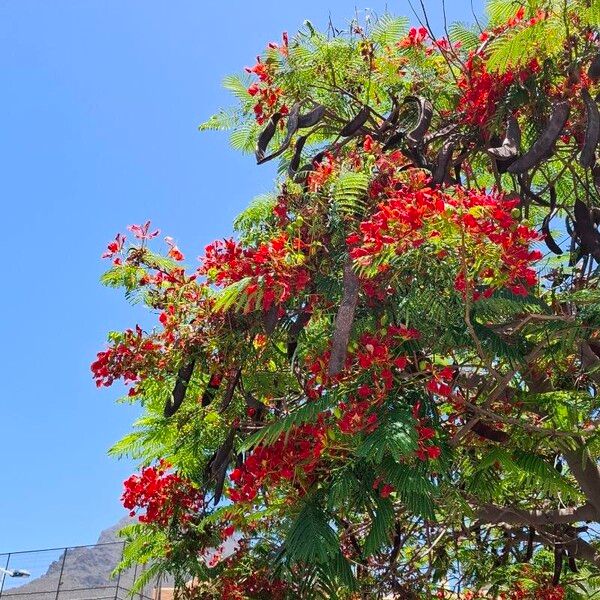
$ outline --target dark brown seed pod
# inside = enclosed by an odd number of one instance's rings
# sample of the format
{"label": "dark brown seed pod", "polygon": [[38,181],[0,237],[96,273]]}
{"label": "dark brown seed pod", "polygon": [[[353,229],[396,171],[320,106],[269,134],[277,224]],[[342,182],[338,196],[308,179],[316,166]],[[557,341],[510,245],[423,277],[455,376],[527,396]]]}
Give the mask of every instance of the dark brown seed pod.
{"label": "dark brown seed pod", "polygon": [[435,168],[434,167],[432,182],[436,185],[441,185],[446,180],[449,166],[451,161],[453,152],[456,145],[456,138],[451,137],[444,143],[437,156]]}
{"label": "dark brown seed pod", "polygon": [[236,430],[233,426],[229,432],[227,438],[209,462],[210,471],[215,480],[214,506],[218,504],[222,496],[226,472],[230,462]]}
{"label": "dark brown seed pod", "polygon": [[443,138],[452,133],[458,128],[458,124],[451,124],[437,131],[434,131],[426,134],[423,139],[423,143],[426,145],[435,140],[441,138]]}
{"label": "dark brown seed pod", "polygon": [[571,218],[567,215],[565,219],[565,228],[568,234],[571,238],[573,238],[575,234],[573,227],[573,223]]}
{"label": "dark brown seed pod", "polygon": [[599,195],[600,193],[600,164],[598,161],[592,168],[592,179],[595,187]]}
{"label": "dark brown seed pod", "polygon": [[299,136],[296,141],[294,149],[294,153],[288,167],[288,174],[291,178],[295,175],[298,170],[300,163],[302,151],[308,137],[309,136]]}
{"label": "dark brown seed pod", "polygon": [[204,407],[210,405],[216,394],[221,384],[221,375],[218,373],[214,373],[211,377],[207,386],[201,398],[201,405]]}
{"label": "dark brown seed pod", "polygon": [[271,160],[282,154],[288,147],[294,134],[298,130],[299,112],[299,103],[296,103],[291,109],[287,119],[286,136],[280,146],[276,151],[269,155],[257,160],[257,164],[262,164]]}
{"label": "dark brown seed pod", "polygon": [[578,567],[577,566],[575,558],[573,555],[572,551],[567,550],[568,563],[569,569],[574,573],[578,573],[579,571]]}
{"label": "dark brown seed pod", "polygon": [[257,164],[259,164],[264,161],[265,153],[269,143],[275,134],[277,124],[282,116],[280,112],[276,112],[269,120],[263,131],[259,135],[255,152]]}
{"label": "dark brown seed pod", "polygon": [[585,203],[578,199],[574,203],[575,228],[575,232],[579,238],[582,250],[585,254],[589,254],[600,263],[600,233],[595,229],[590,210]]}
{"label": "dark brown seed pod", "polygon": [[532,559],[533,555],[535,535],[535,530],[531,525],[528,530],[527,545],[524,559],[526,563],[527,562]]}
{"label": "dark brown seed pod", "polygon": [[329,376],[334,376],[341,372],[345,363],[347,352],[347,348],[349,341],[358,300],[359,290],[359,280],[353,269],[352,260],[349,256],[344,264],[343,275],[343,292],[341,302],[336,316],[334,332],[332,342],[332,347],[328,369]]}
{"label": "dark brown seed pod", "polygon": [[227,385],[219,410],[220,412],[224,412],[229,406],[233,398],[236,388],[241,377],[242,372],[241,368],[237,368],[231,372],[228,380]]}
{"label": "dark brown seed pod", "polygon": [[593,80],[600,79],[600,53],[595,56],[590,65],[588,69],[588,76]]}
{"label": "dark brown seed pod", "polygon": [[294,322],[290,326],[288,331],[287,348],[287,356],[289,361],[293,360],[297,348],[299,336],[311,318],[311,313],[303,311],[298,316]]}
{"label": "dark brown seed pod", "polygon": [[321,120],[324,115],[326,110],[325,106],[321,105],[317,105],[314,109],[304,114],[299,115],[298,120],[298,128],[301,129],[311,127],[317,124]]}
{"label": "dark brown seed pod", "polygon": [[549,227],[551,216],[549,213],[544,219],[542,225],[541,230],[544,236],[544,241],[549,250],[558,255],[562,255],[563,251],[553,238]]}
{"label": "dark brown seed pod", "polygon": [[488,148],[487,152],[498,161],[507,161],[517,158],[521,142],[521,131],[517,120],[512,114],[507,121],[506,134],[501,146],[493,148]]}
{"label": "dark brown seed pod", "polygon": [[552,585],[555,586],[559,585],[560,581],[560,577],[562,572],[564,553],[564,549],[561,544],[556,544],[554,548],[554,572],[553,574]]}
{"label": "dark brown seed pod", "polygon": [[382,123],[379,129],[379,133],[383,134],[395,127],[398,121],[400,113],[400,105],[397,97],[392,95],[392,107],[389,114]]}
{"label": "dark brown seed pod", "polygon": [[570,114],[570,109],[568,101],[560,101],[554,105],[553,111],[545,130],[528,151],[507,168],[509,173],[518,174],[523,173],[547,159],[552,155],[555,144],[561,134]]}
{"label": "dark brown seed pod", "polygon": [[549,189],[550,201],[550,205],[551,211],[554,211],[556,207],[557,201],[557,197],[556,190],[554,185],[551,185]]}
{"label": "dark brown seed pod", "polygon": [[192,359],[181,367],[177,373],[176,382],[171,397],[167,401],[164,408],[164,416],[167,418],[175,414],[184,401],[188,385],[194,371],[196,360]]}
{"label": "dark brown seed pod", "polygon": [[597,104],[587,89],[583,88],[581,94],[586,108],[587,122],[584,136],[584,140],[581,154],[579,159],[580,163],[585,169],[593,166],[595,162],[595,155],[596,149],[600,140],[600,112]]}
{"label": "dark brown seed pod", "polygon": [[339,133],[340,136],[345,137],[349,137],[357,133],[367,120],[370,114],[370,110],[368,106],[364,106],[357,114],[354,118],[345,125]]}
{"label": "dark brown seed pod", "polygon": [[484,422],[478,422],[474,424],[471,430],[479,436],[492,441],[503,444],[508,442],[510,438],[509,434],[488,424]]}
{"label": "dark brown seed pod", "polygon": [[419,109],[419,114],[416,126],[407,134],[406,138],[409,145],[414,146],[420,145],[423,141],[425,135],[430,126],[433,115],[433,107],[430,101],[421,96],[407,96],[404,101],[405,103],[412,102],[417,102]]}
{"label": "dark brown seed pod", "polygon": [[400,143],[405,137],[405,132],[401,130],[393,133],[392,134],[385,143],[383,147],[384,151],[398,147]]}
{"label": "dark brown seed pod", "polygon": [[273,304],[267,311],[263,313],[263,324],[265,332],[268,336],[272,334],[276,327],[278,321],[279,305]]}

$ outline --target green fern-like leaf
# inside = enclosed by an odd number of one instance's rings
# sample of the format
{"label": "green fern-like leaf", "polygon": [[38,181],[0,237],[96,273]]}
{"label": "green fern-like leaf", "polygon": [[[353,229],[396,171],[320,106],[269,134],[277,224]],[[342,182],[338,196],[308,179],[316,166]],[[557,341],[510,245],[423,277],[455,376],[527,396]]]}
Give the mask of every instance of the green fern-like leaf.
{"label": "green fern-like leaf", "polygon": [[367,174],[354,172],[347,172],[340,175],[335,184],[334,193],[333,197],[336,209],[343,215],[351,217],[359,217],[365,212],[366,204],[366,198],[369,182],[369,178]]}
{"label": "green fern-like leaf", "polygon": [[289,529],[285,544],[285,550],[289,560],[293,562],[320,563],[328,563],[339,551],[338,539],[325,514],[314,502],[308,500],[304,505]]}
{"label": "green fern-like leaf", "polygon": [[376,508],[374,517],[372,521],[371,528],[365,540],[363,551],[365,556],[369,556],[375,553],[385,544],[389,541],[390,535],[395,521],[395,517],[392,503],[389,499],[379,498],[376,501]]}
{"label": "green fern-like leaf", "polygon": [[336,401],[333,396],[329,395],[317,401],[313,402],[308,402],[304,404],[285,417],[264,427],[260,430],[246,439],[239,450],[244,451],[249,449],[258,444],[269,445],[273,444],[280,438],[282,434],[294,427],[302,424],[316,421],[320,413],[331,407]]}
{"label": "green fern-like leaf", "polygon": [[232,308],[236,308],[238,307],[246,302],[246,297],[244,293],[249,284],[251,283],[252,279],[251,277],[246,277],[231,284],[220,291],[215,302],[213,309],[216,312],[224,312]]}
{"label": "green fern-like leaf", "polygon": [[460,41],[461,47],[467,51],[477,48],[480,43],[479,36],[479,32],[463,23],[457,22],[450,25],[450,39],[455,44]]}
{"label": "green fern-like leaf", "polygon": [[402,17],[394,17],[385,13],[373,26],[370,32],[370,37],[373,42],[382,46],[392,45],[401,39],[407,33],[409,22],[408,18]]}
{"label": "green fern-like leaf", "polygon": [[250,76],[237,74],[229,75],[224,78],[222,84],[224,88],[230,91],[238,98],[243,101],[251,100],[251,95],[247,92],[249,85],[250,87],[251,80]]}

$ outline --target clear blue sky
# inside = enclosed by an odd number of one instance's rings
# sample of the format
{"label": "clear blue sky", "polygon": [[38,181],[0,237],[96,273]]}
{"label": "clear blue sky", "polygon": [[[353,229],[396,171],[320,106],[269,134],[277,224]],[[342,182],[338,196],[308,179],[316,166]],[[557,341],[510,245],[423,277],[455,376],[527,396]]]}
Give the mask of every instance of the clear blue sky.
{"label": "clear blue sky", "polygon": [[[219,85],[223,76],[250,64],[269,40],[279,40],[281,31],[294,32],[306,18],[322,26],[331,14],[335,23],[345,24],[361,3],[338,0],[304,0],[300,2],[225,0],[210,3],[206,0],[1,0],[0,7],[0,175],[3,259],[0,301],[0,374],[3,385],[0,394],[0,552],[95,542],[99,531],[125,514],[118,501],[122,482],[134,466],[105,456],[107,448],[127,431],[137,410],[112,402],[119,390],[97,391],[90,377],[89,364],[104,343],[106,331],[133,325],[140,317],[115,290],[102,289],[98,282],[105,265],[99,258],[108,241],[128,224],[152,220],[165,234],[174,236],[192,265],[208,241],[230,234],[232,217],[255,195],[270,189],[271,166],[256,167],[252,159],[229,150],[226,133],[198,133],[197,124],[231,101]],[[387,5],[395,14],[411,14],[407,3],[370,0],[364,4],[381,13]],[[450,20],[471,20],[468,3],[448,1]],[[433,27],[442,36],[441,0],[428,0]]]}

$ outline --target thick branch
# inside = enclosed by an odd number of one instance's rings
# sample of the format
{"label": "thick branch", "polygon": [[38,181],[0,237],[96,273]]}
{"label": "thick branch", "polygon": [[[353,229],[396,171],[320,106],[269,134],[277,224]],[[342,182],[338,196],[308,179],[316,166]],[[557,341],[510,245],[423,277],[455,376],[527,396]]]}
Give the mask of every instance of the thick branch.
{"label": "thick branch", "polygon": [[582,521],[600,521],[600,513],[590,504],[586,504],[576,508],[567,508],[548,511],[528,511],[510,507],[500,507],[493,505],[487,505],[481,508],[477,514],[478,521],[482,524],[496,524],[503,523],[515,525],[533,525],[538,527],[542,526],[558,524],[567,524]]}

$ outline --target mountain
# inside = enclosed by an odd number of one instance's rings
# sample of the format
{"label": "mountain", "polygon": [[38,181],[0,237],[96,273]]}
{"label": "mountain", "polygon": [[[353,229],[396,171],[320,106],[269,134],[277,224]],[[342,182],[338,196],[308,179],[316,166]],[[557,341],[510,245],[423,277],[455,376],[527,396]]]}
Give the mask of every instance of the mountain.
{"label": "mountain", "polygon": [[[120,561],[124,543],[117,535],[118,531],[129,522],[130,518],[126,517],[108,529],[102,531],[95,545],[56,550],[13,554],[8,568],[24,569],[30,572],[32,578],[24,579],[6,577],[0,598],[16,600],[126,600],[128,590],[142,571],[142,567],[131,569],[114,578],[110,575]],[[136,593],[136,599],[152,598],[153,585],[148,585],[141,596]]]}

